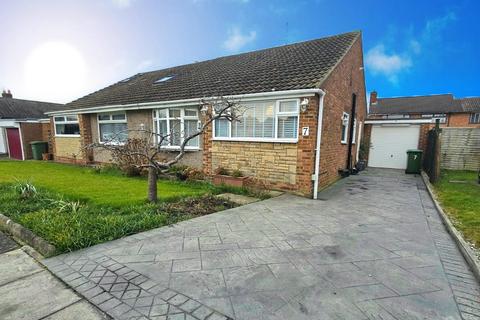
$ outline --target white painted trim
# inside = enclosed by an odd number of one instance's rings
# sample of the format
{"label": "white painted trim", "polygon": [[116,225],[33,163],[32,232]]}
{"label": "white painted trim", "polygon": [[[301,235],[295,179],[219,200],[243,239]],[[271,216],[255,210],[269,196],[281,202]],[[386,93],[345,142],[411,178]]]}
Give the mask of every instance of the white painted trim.
{"label": "white painted trim", "polygon": [[428,123],[432,123],[432,119],[391,119],[389,120],[367,120],[366,119],[365,124],[417,124]]}
{"label": "white painted trim", "polygon": [[[52,116],[58,115],[69,114],[95,113],[100,112],[108,112],[130,110],[153,109],[185,106],[192,105],[198,105],[202,99],[213,99],[216,97],[206,97],[202,98],[198,98],[164,101],[118,105],[109,105],[97,107],[72,109],[47,112],[45,114]],[[273,91],[248,94],[232,95],[224,96],[228,99],[237,99],[243,101],[247,101],[256,100],[264,98],[273,99],[282,99],[295,98],[300,96],[304,97],[308,97],[323,93],[322,89],[295,89],[297,90]]]}
{"label": "white painted trim", "polygon": [[263,138],[247,137],[243,138],[239,137],[215,137],[211,139],[214,141],[224,141],[245,142],[258,142],[279,143],[296,143],[298,142],[298,138],[294,139],[288,139],[268,138]]}
{"label": "white painted trim", "polygon": [[314,182],[313,199],[318,199],[318,188],[319,180],[320,164],[321,148],[321,144],[323,124],[324,97],[326,93],[323,90],[319,89],[319,105],[317,123],[317,137],[315,155]]}
{"label": "white painted trim", "polygon": [[81,137],[81,135],[77,135],[71,134],[73,135],[58,134],[59,135],[55,134],[55,137],[68,138],[77,138]]}
{"label": "white painted trim", "polygon": [[23,140],[23,135],[22,130],[20,125],[18,128],[19,132],[19,136],[21,145],[22,155],[22,161],[26,160],[25,159],[24,145]]}
{"label": "white painted trim", "polygon": [[[75,123],[79,125],[79,121],[78,116],[77,114],[63,114],[61,115],[56,115],[59,116],[63,116],[65,117],[65,121],[62,121],[58,123],[60,124],[75,124]],[[78,134],[57,134],[56,127],[57,121],[55,120],[55,116],[53,117],[54,131],[54,136],[57,137],[79,137],[82,135]],[[68,116],[75,116],[77,117],[77,121],[67,121],[66,118]]]}
{"label": "white painted trim", "polygon": [[[349,132],[350,116],[348,113],[344,112],[342,114],[342,129],[341,136],[342,136],[344,132],[343,131],[345,127],[345,139],[341,139],[341,144],[347,144],[349,137]],[[347,117],[347,122],[344,127],[343,120],[343,119],[346,115]]]}
{"label": "white painted trim", "polygon": [[356,155],[356,160],[358,163],[359,159],[359,151],[361,143],[362,131],[362,126],[363,122],[361,121],[360,120],[359,124],[357,140],[358,144],[357,142]]}
{"label": "white painted trim", "polygon": [[17,128],[19,127],[19,123],[17,121],[11,120],[4,120],[0,119],[0,127],[8,128],[8,127],[12,128]]}

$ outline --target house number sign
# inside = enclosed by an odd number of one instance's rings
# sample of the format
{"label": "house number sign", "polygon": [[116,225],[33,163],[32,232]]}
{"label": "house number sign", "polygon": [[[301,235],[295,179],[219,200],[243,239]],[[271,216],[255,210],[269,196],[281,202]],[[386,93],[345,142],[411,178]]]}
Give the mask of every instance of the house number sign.
{"label": "house number sign", "polygon": [[302,136],[309,136],[309,127],[303,127],[302,130]]}

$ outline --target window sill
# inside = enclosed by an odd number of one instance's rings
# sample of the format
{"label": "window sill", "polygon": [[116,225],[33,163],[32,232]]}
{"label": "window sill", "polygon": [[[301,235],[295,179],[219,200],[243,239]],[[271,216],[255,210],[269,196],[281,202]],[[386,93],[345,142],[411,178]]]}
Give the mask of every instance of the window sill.
{"label": "window sill", "polygon": [[341,141],[342,146],[343,145],[346,145],[348,143],[345,141]]}
{"label": "window sill", "polygon": [[60,137],[73,138],[77,138],[82,136],[78,134],[79,135],[75,134],[56,134],[55,137]]}
{"label": "window sill", "polygon": [[226,138],[216,137],[211,140],[216,141],[221,141],[242,142],[250,142],[269,143],[298,143],[298,139],[284,139],[264,138]]}
{"label": "window sill", "polygon": [[[172,146],[162,146],[160,147],[162,150],[171,151],[180,151],[180,147]],[[185,151],[199,151],[202,150],[198,147],[185,147]]]}

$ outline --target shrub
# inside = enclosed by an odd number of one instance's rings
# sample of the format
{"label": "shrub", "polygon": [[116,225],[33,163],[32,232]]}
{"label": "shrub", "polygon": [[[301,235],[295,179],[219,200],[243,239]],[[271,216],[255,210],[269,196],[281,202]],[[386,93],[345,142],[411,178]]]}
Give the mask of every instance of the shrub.
{"label": "shrub", "polygon": [[173,174],[177,177],[176,178],[182,181],[189,180],[187,181],[203,180],[204,176],[203,172],[199,169],[192,167],[191,167],[184,165],[176,165],[178,166],[174,166],[169,169],[169,173]]}
{"label": "shrub", "polygon": [[13,187],[14,190],[19,194],[21,199],[29,199],[35,197],[37,194],[37,190],[35,186],[30,182],[26,181],[27,182],[22,182],[18,181],[20,182],[15,183]]}
{"label": "shrub", "polygon": [[223,167],[217,167],[214,172],[216,173],[214,174],[221,175],[229,175],[229,174],[228,170]]}
{"label": "shrub", "polygon": [[232,172],[232,176],[235,177],[240,178],[238,177],[243,177],[243,173],[239,170],[237,169]]}
{"label": "shrub", "polygon": [[141,165],[147,164],[147,160],[145,157],[141,156],[139,150],[144,150],[150,148],[150,146],[147,146],[148,141],[141,139],[135,138],[131,138],[126,141],[122,149],[116,149],[112,150],[112,160],[118,167],[126,176],[138,176],[142,175],[143,171]]}

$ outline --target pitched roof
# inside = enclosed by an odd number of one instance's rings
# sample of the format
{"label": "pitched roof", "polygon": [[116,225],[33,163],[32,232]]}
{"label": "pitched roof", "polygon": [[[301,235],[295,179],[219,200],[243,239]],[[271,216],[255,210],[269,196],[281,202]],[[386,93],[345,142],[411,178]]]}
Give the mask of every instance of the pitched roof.
{"label": "pitched roof", "polygon": [[61,110],[65,109],[65,105],[61,104],[45,102],[27,100],[12,98],[8,98],[0,97],[0,119],[34,119],[49,118],[44,114],[45,112]]}
{"label": "pitched roof", "polygon": [[458,106],[454,101],[453,94],[441,94],[437,95],[417,96],[406,97],[384,98],[378,98],[376,103],[371,103],[369,111],[370,114],[397,114],[420,113],[424,113],[428,114],[435,113],[443,113],[458,112],[460,111]]}
{"label": "pitched roof", "polygon": [[459,102],[463,111],[466,112],[480,112],[480,97],[469,97],[471,98],[466,98],[458,99]]}
{"label": "pitched roof", "polygon": [[[341,59],[360,35],[360,31],[343,34],[294,44],[229,56],[214,59],[145,73],[140,73],[67,104],[67,108],[83,108],[136,103],[155,102],[229,95],[235,95],[286,90],[317,88]],[[158,82],[162,78],[167,80]]]}

